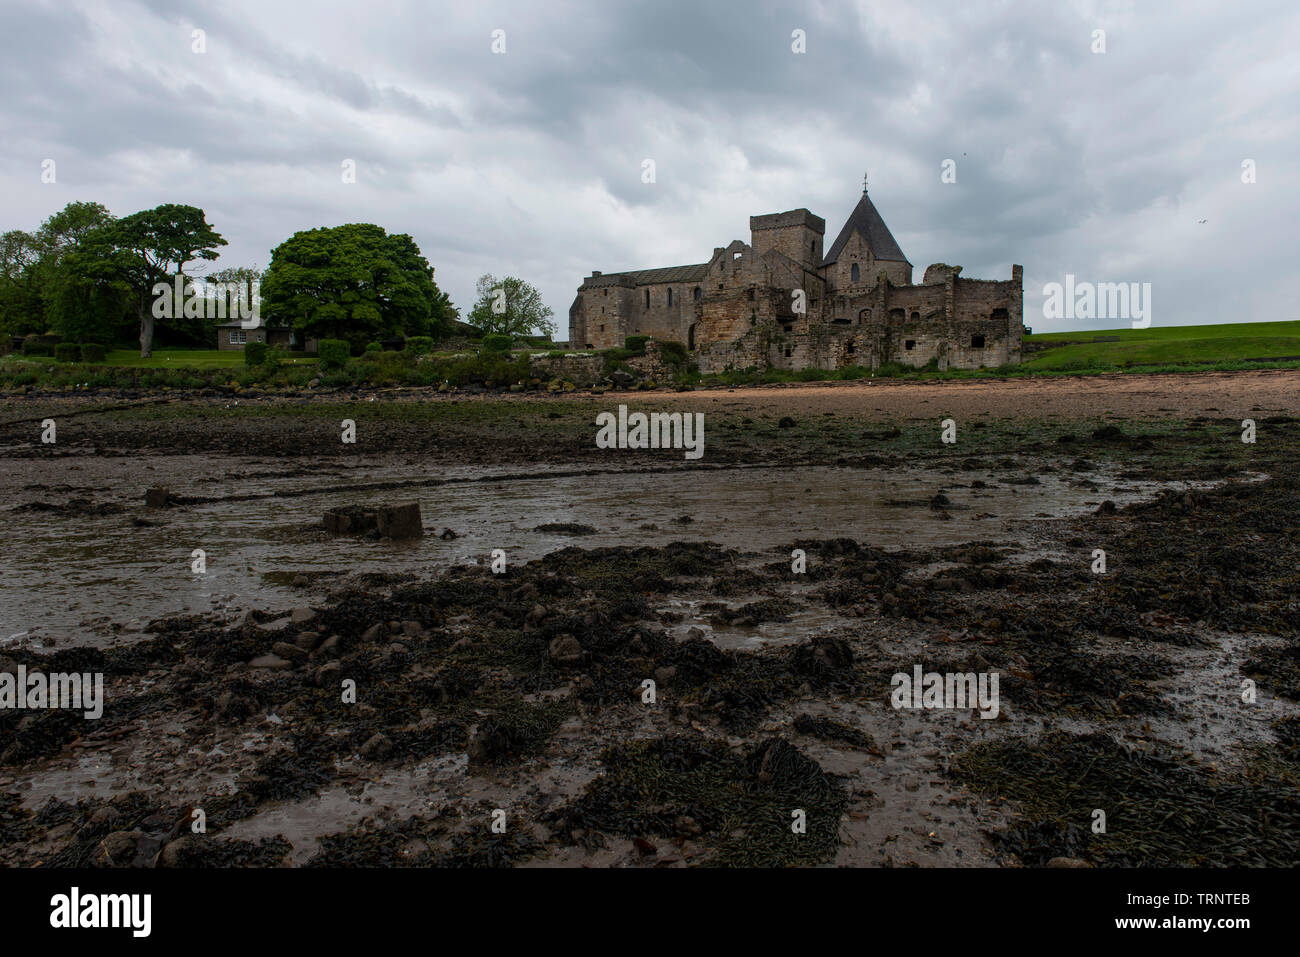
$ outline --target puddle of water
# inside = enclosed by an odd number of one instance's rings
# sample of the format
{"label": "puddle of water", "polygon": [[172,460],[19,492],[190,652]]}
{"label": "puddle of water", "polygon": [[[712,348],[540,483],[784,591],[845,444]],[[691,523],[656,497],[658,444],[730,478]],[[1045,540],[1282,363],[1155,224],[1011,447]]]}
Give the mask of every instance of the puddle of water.
{"label": "puddle of water", "polygon": [[[166,510],[144,510],[134,493],[147,485],[165,485],[178,495],[214,493],[211,461],[182,459],[114,460],[108,472],[88,468],[83,487],[132,489],[126,512],[104,516],[67,516],[51,512],[9,512],[0,530],[0,642],[26,631],[23,641],[105,645],[116,641],[110,622],[124,623],[128,639],[150,620],[168,615],[289,608],[306,600],[300,591],[267,583],[265,573],[290,571],[414,573],[425,578],[450,565],[487,562],[492,549],[504,549],[511,563],[530,561],[565,546],[661,545],[675,540],[710,541],[744,550],[763,551],[803,538],[847,537],[879,546],[930,546],[1007,537],[1021,520],[1079,514],[1110,498],[1120,505],[1155,494],[1158,483],[1121,482],[1102,472],[1087,474],[1101,488],[1080,490],[1077,474],[1042,474],[1038,485],[1000,484],[999,473],[970,472],[951,477],[932,472],[789,467],[556,476],[543,473],[501,481],[473,481],[393,490],[355,489],[357,482],[417,482],[431,477],[413,463],[278,477],[262,472],[254,489],[245,482],[226,487],[232,493],[308,490],[310,494],[214,502]],[[413,501],[420,502],[427,537],[403,543],[328,536],[318,528],[325,508],[340,505]],[[793,631],[789,622],[737,636],[738,648]],[[595,534],[577,536],[535,531],[538,525],[573,522],[594,527]],[[51,464],[51,484],[77,480],[72,470]],[[191,573],[191,553],[198,548],[206,553],[206,574]],[[52,495],[28,489],[26,500],[82,496],[82,490]],[[924,503],[941,492],[952,502],[942,513]],[[257,469],[255,460],[231,460],[227,472]],[[438,478],[481,478],[483,469],[467,469]],[[446,527],[459,536],[446,542],[437,536]],[[158,524],[137,528],[135,516]]]}

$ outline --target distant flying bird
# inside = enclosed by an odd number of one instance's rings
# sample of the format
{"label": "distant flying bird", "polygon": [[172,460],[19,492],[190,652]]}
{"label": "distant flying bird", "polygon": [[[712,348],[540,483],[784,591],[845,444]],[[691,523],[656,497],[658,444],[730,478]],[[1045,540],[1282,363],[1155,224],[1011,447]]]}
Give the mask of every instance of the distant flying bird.
{"label": "distant flying bird", "polygon": [[1203,219],[1198,221],[1198,224],[1204,224],[1208,222],[1208,220],[1207,219]]}

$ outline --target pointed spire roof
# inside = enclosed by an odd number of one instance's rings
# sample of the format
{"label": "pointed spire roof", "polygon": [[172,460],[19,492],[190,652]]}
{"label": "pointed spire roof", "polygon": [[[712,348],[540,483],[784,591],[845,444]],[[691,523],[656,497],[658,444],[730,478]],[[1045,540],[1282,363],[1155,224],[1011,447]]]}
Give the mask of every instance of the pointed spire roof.
{"label": "pointed spire roof", "polygon": [[898,261],[910,264],[867,194],[864,180],[864,190],[861,198],[821,263],[823,267],[836,262],[852,234],[856,231],[865,239],[877,260]]}

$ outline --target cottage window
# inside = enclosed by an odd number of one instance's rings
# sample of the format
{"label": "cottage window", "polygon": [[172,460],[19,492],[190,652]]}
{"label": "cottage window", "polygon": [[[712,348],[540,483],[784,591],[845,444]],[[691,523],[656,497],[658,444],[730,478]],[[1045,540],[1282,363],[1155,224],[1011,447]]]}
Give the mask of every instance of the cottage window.
{"label": "cottage window", "polygon": [[673,293],[670,287],[667,291],[667,306],[671,307],[673,303]]}
{"label": "cottage window", "polygon": [[857,282],[860,280],[860,269],[858,263],[853,263],[851,267],[851,282]]}
{"label": "cottage window", "polygon": [[982,335],[976,335],[972,337],[971,346],[973,348],[981,349],[985,347],[985,337]]}
{"label": "cottage window", "polygon": [[648,308],[650,307],[650,290],[647,288],[645,291],[645,307]]}
{"label": "cottage window", "polygon": [[244,344],[247,340],[247,333],[243,330],[231,330],[229,333],[229,344]]}
{"label": "cottage window", "polygon": [[702,292],[701,288],[697,286],[693,291],[693,297],[694,301],[700,301],[702,296]]}
{"label": "cottage window", "polygon": [[914,349],[916,344],[915,340],[905,340],[905,349],[910,351]]}
{"label": "cottage window", "polygon": [[920,318],[920,315],[918,311],[913,311],[911,315],[911,322],[919,322]]}

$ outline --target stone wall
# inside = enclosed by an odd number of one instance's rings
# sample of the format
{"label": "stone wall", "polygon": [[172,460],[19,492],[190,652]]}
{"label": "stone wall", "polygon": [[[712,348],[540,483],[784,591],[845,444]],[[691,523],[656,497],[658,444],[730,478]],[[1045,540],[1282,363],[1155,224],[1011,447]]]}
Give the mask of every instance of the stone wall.
{"label": "stone wall", "polygon": [[631,358],[627,360],[627,365],[641,375],[643,379],[657,383],[672,383],[675,379],[673,371],[664,360],[662,353],[657,343],[652,339],[646,343],[645,355]]}
{"label": "stone wall", "polygon": [[603,377],[604,360],[603,356],[577,353],[558,357],[543,355],[534,355],[530,357],[530,370],[533,377],[546,381],[556,378],[567,379],[582,387],[589,387],[599,382]]}

